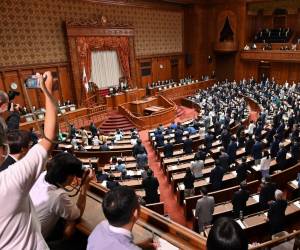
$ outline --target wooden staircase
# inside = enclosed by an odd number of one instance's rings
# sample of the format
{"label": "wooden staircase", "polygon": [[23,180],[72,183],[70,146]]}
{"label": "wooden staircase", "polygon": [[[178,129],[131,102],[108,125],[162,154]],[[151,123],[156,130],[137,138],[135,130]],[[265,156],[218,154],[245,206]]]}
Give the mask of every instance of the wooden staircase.
{"label": "wooden staircase", "polygon": [[127,131],[135,127],[126,117],[121,114],[117,112],[112,112],[107,115],[108,118],[102,122],[100,126],[99,126],[101,133],[108,134],[111,132],[115,132],[117,128],[118,128],[124,131]]}

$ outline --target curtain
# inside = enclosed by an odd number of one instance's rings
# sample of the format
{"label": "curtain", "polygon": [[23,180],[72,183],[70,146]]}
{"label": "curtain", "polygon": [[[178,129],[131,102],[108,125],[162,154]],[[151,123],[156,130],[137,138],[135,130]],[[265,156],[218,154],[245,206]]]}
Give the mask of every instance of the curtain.
{"label": "curtain", "polygon": [[119,78],[122,77],[122,73],[119,62],[118,56],[116,51],[112,50],[108,51],[92,51],[91,58],[91,81],[96,83],[99,88],[114,86],[119,84]]}

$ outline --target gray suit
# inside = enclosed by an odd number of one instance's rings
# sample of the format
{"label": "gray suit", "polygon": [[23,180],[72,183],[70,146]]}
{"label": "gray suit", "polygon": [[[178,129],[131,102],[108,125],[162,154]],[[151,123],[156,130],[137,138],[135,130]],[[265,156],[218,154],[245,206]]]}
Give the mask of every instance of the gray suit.
{"label": "gray suit", "polygon": [[196,205],[196,209],[195,216],[199,218],[198,219],[199,232],[203,232],[204,230],[204,226],[206,225],[210,225],[212,221],[214,209],[215,201],[213,197],[211,196],[204,196],[198,200]]}

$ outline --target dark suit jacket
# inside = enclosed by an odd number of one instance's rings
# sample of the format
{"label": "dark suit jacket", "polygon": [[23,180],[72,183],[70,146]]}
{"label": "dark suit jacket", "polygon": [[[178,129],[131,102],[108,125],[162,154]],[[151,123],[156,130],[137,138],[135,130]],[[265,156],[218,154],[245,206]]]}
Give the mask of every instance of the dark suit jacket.
{"label": "dark suit jacket", "polygon": [[142,181],[142,185],[145,190],[146,194],[145,199],[146,203],[154,203],[159,202],[159,198],[158,191],[159,183],[156,177],[151,176],[146,178]]}
{"label": "dark suit jacket", "polygon": [[219,158],[220,164],[222,168],[223,168],[225,172],[228,171],[229,167],[229,157],[227,153],[224,153],[220,155]]}
{"label": "dark suit jacket", "polygon": [[267,183],[261,188],[259,197],[259,201],[261,205],[262,209],[267,209],[269,207],[268,202],[272,200],[275,200],[275,195],[276,185],[273,183]]}
{"label": "dark suit jacket", "polygon": [[222,167],[220,166],[216,166],[215,168],[211,170],[210,177],[210,182],[212,185],[213,190],[216,190],[221,188],[222,184],[222,180],[224,175],[224,171]]}
{"label": "dark suit jacket", "polygon": [[175,143],[182,143],[183,142],[182,139],[183,135],[183,131],[181,129],[177,129],[175,132]]}
{"label": "dark suit jacket", "polygon": [[246,180],[247,176],[248,164],[246,163],[242,163],[239,165],[238,166],[236,170],[237,175],[236,178],[239,184],[240,183],[243,181]]}
{"label": "dark suit jacket", "polygon": [[8,168],[8,167],[16,162],[14,158],[12,158],[9,154],[7,158],[5,161],[4,161],[0,167],[0,172],[3,171]]}
{"label": "dark suit jacket", "polygon": [[278,162],[278,168],[282,170],[284,169],[286,161],[286,157],[287,153],[286,149],[282,148],[284,149],[280,149],[277,154],[276,159],[277,164]]}
{"label": "dark suit jacket", "polygon": [[271,144],[270,149],[270,154],[273,159],[274,156],[275,158],[277,154],[279,149],[279,140],[275,139]]}
{"label": "dark suit jacket", "polygon": [[156,146],[159,147],[163,146],[164,144],[164,136],[161,134],[157,134],[155,137]]}
{"label": "dark suit jacket", "polygon": [[107,144],[104,144],[100,146],[100,151],[109,151],[110,149]]}
{"label": "dark suit jacket", "polygon": [[287,207],[287,201],[283,200],[278,200],[276,201],[271,203],[270,206],[268,213],[268,217],[270,226],[271,232],[272,235],[284,230],[285,215],[285,211]]}
{"label": "dark suit jacket", "polygon": [[232,202],[233,206],[233,210],[235,217],[238,217],[241,211],[245,212],[246,207],[246,203],[249,197],[249,191],[245,190],[237,190],[233,195]]}
{"label": "dark suit jacket", "polygon": [[231,163],[235,160],[236,156],[236,152],[238,147],[237,148],[237,143],[235,142],[231,142],[228,147],[227,154],[228,152],[229,158],[230,163]]}
{"label": "dark suit jacket", "polygon": [[186,154],[188,154],[192,153],[192,149],[193,143],[192,139],[186,139],[183,144],[183,149]]}
{"label": "dark suit jacket", "polygon": [[173,144],[171,143],[167,143],[164,147],[164,156],[167,157],[172,157],[173,155]]}
{"label": "dark suit jacket", "polygon": [[256,142],[253,146],[252,153],[254,160],[259,159],[263,158],[262,157],[262,143],[260,142]]}

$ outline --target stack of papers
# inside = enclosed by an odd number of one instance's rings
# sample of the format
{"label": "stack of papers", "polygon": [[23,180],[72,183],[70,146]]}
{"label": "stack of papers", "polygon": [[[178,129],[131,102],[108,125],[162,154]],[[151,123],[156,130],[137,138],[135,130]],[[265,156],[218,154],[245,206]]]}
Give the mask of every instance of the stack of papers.
{"label": "stack of papers", "polygon": [[252,198],[257,202],[259,202],[259,195],[253,195]]}

